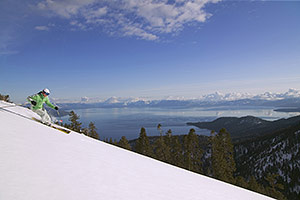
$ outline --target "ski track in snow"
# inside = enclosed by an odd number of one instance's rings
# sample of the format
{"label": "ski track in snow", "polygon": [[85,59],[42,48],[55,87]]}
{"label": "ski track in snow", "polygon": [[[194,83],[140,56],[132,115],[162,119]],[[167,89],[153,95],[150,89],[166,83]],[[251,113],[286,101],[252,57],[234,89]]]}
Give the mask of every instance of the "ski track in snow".
{"label": "ski track in snow", "polygon": [[[239,199],[248,200],[271,199],[271,198],[204,176],[187,171],[123,149],[119,148],[74,132],[67,134],[36,122],[5,111],[0,108],[0,172],[1,176],[0,183],[0,200],[67,200],[80,200],[84,199],[91,200],[167,200],[207,200],[211,199],[216,200]],[[28,117],[37,117],[35,113],[26,108],[0,101],[0,106]]]}

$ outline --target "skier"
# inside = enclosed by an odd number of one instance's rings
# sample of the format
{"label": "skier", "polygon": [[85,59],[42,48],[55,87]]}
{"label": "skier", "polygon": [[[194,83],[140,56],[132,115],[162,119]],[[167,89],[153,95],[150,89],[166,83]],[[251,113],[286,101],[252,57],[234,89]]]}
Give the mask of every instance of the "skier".
{"label": "skier", "polygon": [[38,114],[41,118],[43,123],[47,125],[51,125],[51,119],[49,115],[45,109],[43,105],[45,103],[50,107],[56,110],[58,110],[58,107],[53,105],[50,101],[49,102],[48,96],[50,93],[49,89],[45,88],[45,89],[36,94],[27,97],[27,99],[30,103],[31,105],[31,110]]}

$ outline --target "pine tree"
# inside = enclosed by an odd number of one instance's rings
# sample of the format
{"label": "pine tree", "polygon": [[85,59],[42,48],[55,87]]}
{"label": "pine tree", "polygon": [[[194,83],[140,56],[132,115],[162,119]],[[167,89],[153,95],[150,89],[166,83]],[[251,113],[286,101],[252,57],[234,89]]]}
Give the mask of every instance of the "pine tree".
{"label": "pine tree", "polygon": [[150,144],[149,139],[146,134],[146,132],[145,128],[142,127],[141,130],[140,135],[136,143],[136,147],[135,148],[137,153],[138,153],[151,157],[153,157],[153,150]]}
{"label": "pine tree", "polygon": [[131,150],[131,147],[128,141],[125,136],[122,136],[119,142],[118,141],[118,146],[125,149],[130,150]]}
{"label": "pine tree", "polygon": [[212,164],[213,176],[218,179],[225,181],[225,182],[234,183],[234,179],[233,174],[235,170],[235,163],[233,155],[234,150],[233,149],[233,145],[231,141],[230,135],[225,129],[221,129],[218,134],[214,135],[211,136],[212,148]]}
{"label": "pine tree", "polygon": [[279,175],[277,174],[268,174],[266,178],[267,181],[269,185],[266,189],[267,195],[273,197],[277,199],[282,200],[287,199],[284,196],[279,190],[284,190],[284,186],[283,185],[278,183],[276,179]]}
{"label": "pine tree", "polygon": [[166,145],[165,141],[163,136],[160,136],[155,142],[154,146],[155,150],[155,158],[161,161],[166,162],[170,162],[171,159],[170,154],[170,150],[169,146]]}
{"label": "pine tree", "polygon": [[166,136],[171,137],[172,135],[172,131],[173,130],[169,129],[166,134]]}
{"label": "pine tree", "polygon": [[90,122],[88,130],[89,130],[88,135],[93,138],[99,140],[100,139],[99,135],[96,131],[97,128],[96,128],[94,123],[92,122]]}
{"label": "pine tree", "polygon": [[184,160],[182,144],[180,143],[179,138],[178,136],[172,136],[171,139],[171,147],[170,151],[171,157],[171,164],[182,168],[184,167]]}
{"label": "pine tree", "polygon": [[162,135],[162,128],[161,130],[162,125],[160,124],[158,124],[157,129],[159,132],[161,137]]}
{"label": "pine tree", "polygon": [[89,136],[89,129],[87,128],[83,128],[82,131],[83,134],[87,136]]}
{"label": "pine tree", "polygon": [[70,118],[69,116],[69,121],[71,121],[70,127],[69,128],[74,131],[80,132],[81,130],[81,124],[83,124],[77,121],[78,119],[79,121],[79,116],[73,111],[72,110],[69,114]]}
{"label": "pine tree", "polygon": [[171,148],[171,141],[172,143],[171,139],[172,135],[172,131],[170,128],[166,133],[166,134],[167,135],[163,136],[165,145],[167,146],[168,150],[169,152]]}
{"label": "pine tree", "polygon": [[251,176],[248,184],[248,188],[253,191],[263,194],[266,194],[265,188],[257,182],[257,181],[254,176]]}
{"label": "pine tree", "polygon": [[70,128],[69,124],[65,123],[64,122],[63,127],[70,129]]}
{"label": "pine tree", "polygon": [[245,179],[241,176],[239,176],[235,178],[235,185],[245,188],[248,188],[248,184]]}
{"label": "pine tree", "polygon": [[196,172],[201,173],[202,171],[202,163],[201,158],[203,154],[203,150],[200,148],[199,143],[198,137],[196,134],[194,129],[190,129],[190,131],[188,135],[184,136],[184,165],[186,169]]}

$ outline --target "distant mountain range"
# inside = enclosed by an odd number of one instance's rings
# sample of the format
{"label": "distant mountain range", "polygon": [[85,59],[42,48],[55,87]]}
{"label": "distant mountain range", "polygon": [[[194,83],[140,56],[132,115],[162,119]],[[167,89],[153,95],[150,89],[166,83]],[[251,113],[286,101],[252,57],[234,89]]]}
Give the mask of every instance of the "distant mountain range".
{"label": "distant mountain range", "polygon": [[82,97],[81,101],[71,102],[66,100],[52,99],[61,108],[68,110],[78,109],[95,108],[122,108],[126,107],[139,108],[145,107],[176,108],[191,108],[200,107],[210,109],[213,107],[233,107],[233,106],[238,108],[255,106],[266,107],[273,107],[276,111],[289,112],[299,112],[300,108],[300,90],[290,89],[284,93],[276,93],[266,92],[262,94],[256,95],[251,95],[247,93],[230,93],[224,94],[217,92],[197,98],[190,99],[186,99],[182,97],[168,97],[164,99],[156,100],[151,99],[147,98],[131,98],[111,97],[105,100],[101,100],[94,98]]}
{"label": "distant mountain range", "polygon": [[134,108],[149,107],[172,108],[191,108],[200,107],[208,109],[212,109],[212,107],[236,107],[238,108],[255,106],[266,107],[271,107],[276,108],[276,111],[291,112],[298,112],[300,105],[300,97],[289,97],[291,98],[270,100],[262,99],[254,99],[256,98],[248,99],[226,100],[214,101],[192,100],[150,100],[128,101],[119,101],[111,99],[103,102],[93,103],[58,103],[59,106],[67,110],[74,109],[97,108],[117,108],[130,107]]}
{"label": "distant mountain range", "polygon": [[[224,93],[219,92],[203,95],[199,97],[191,98],[180,97],[176,96],[172,96],[166,97],[159,100],[176,101],[194,101],[209,102],[214,101],[212,102],[227,101],[232,101],[244,99],[261,100],[279,100],[293,98],[300,98],[300,90],[294,89],[289,89],[287,92],[281,93],[266,92],[262,94],[255,94],[243,93],[235,93],[237,92],[222,94]],[[58,103],[92,103],[115,104],[123,104],[125,105],[138,102],[145,102],[146,104],[153,101],[160,101],[158,100],[153,100],[153,98],[148,97],[129,97],[131,98],[117,97],[114,96],[104,100],[99,98],[81,97],[81,100],[73,101],[65,99],[53,99]]]}

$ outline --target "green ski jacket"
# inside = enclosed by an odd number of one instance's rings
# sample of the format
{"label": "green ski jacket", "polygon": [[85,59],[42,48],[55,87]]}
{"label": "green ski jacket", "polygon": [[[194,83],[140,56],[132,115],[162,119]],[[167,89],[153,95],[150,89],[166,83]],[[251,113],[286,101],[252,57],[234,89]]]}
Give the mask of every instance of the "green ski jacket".
{"label": "green ski jacket", "polygon": [[27,100],[31,103],[31,101],[35,101],[36,102],[36,106],[32,105],[32,107],[34,110],[41,109],[43,108],[43,104],[45,103],[50,107],[54,109],[55,109],[55,106],[52,104],[50,102],[47,95],[45,98],[44,95],[41,93],[39,93],[28,97],[27,96]]}

